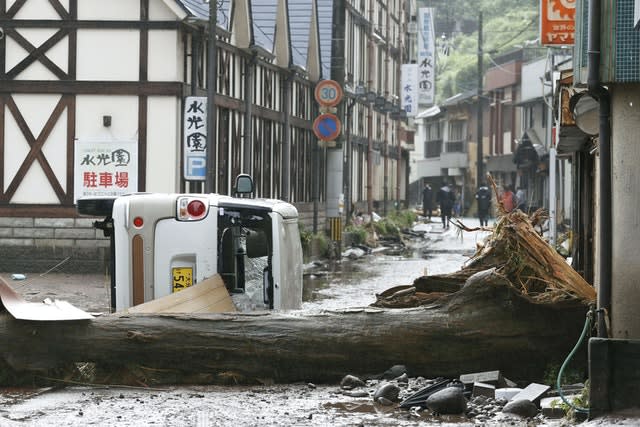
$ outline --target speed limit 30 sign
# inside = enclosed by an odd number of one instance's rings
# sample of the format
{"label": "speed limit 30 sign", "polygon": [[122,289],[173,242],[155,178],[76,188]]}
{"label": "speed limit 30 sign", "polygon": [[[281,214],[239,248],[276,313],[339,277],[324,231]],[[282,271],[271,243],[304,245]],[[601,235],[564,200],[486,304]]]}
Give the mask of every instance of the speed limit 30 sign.
{"label": "speed limit 30 sign", "polygon": [[331,107],[335,106],[341,101],[343,96],[343,92],[342,88],[336,81],[332,80],[322,80],[316,85],[315,92],[315,98],[318,103],[322,106]]}

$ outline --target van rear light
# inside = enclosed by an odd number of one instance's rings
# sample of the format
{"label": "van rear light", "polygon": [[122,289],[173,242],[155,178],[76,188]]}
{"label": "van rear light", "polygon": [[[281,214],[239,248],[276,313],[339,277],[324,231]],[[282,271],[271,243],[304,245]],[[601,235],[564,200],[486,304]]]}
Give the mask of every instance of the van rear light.
{"label": "van rear light", "polygon": [[133,224],[136,228],[140,228],[144,225],[144,221],[142,217],[135,217],[133,220]]}
{"label": "van rear light", "polygon": [[205,213],[206,209],[205,205],[202,201],[198,200],[192,200],[187,206],[187,211],[190,216],[195,217],[199,217],[203,215]]}
{"label": "van rear light", "polygon": [[207,215],[208,211],[208,204],[203,200],[198,198],[188,197],[182,197],[178,199],[177,207],[178,209],[177,215],[177,219],[182,221],[186,221],[199,220],[203,218]]}

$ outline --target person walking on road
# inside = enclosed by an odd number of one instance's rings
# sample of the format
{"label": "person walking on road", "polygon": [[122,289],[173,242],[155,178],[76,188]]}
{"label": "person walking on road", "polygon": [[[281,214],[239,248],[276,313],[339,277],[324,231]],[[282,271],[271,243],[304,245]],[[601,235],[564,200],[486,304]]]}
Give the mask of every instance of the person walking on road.
{"label": "person walking on road", "polygon": [[433,207],[433,192],[431,187],[429,183],[426,183],[422,192],[423,216],[427,218],[428,222],[431,222],[432,211]]}
{"label": "person walking on road", "polygon": [[500,198],[503,208],[506,213],[511,212],[515,207],[515,196],[511,189],[511,185],[504,185],[504,189]]}
{"label": "person walking on road", "polygon": [[455,200],[455,195],[448,185],[444,183],[437,193],[437,201],[440,206],[443,228],[448,229],[450,221],[452,210],[453,205]]}
{"label": "person walking on road", "polygon": [[491,193],[489,189],[483,181],[478,189],[475,195],[478,205],[478,215],[480,222],[480,226],[488,226],[488,220],[489,212],[491,204]]}

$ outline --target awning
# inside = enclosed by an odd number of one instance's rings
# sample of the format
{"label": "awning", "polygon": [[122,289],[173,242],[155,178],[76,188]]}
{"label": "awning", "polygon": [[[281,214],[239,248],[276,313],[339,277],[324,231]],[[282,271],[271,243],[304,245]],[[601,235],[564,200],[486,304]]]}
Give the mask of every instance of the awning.
{"label": "awning", "polygon": [[524,132],[520,141],[517,146],[514,156],[513,161],[517,166],[517,168],[528,168],[535,167],[537,168],[540,162],[548,158],[547,151],[537,135],[534,129],[529,129]]}
{"label": "awning", "polygon": [[517,168],[513,160],[513,154],[507,154],[505,155],[491,156],[487,158],[486,167],[488,172],[498,172],[502,173],[509,172],[516,172]]}
{"label": "awning", "polygon": [[433,117],[439,114],[440,114],[441,110],[440,110],[439,106],[435,105],[435,106],[431,107],[416,115],[415,119],[421,119]]}

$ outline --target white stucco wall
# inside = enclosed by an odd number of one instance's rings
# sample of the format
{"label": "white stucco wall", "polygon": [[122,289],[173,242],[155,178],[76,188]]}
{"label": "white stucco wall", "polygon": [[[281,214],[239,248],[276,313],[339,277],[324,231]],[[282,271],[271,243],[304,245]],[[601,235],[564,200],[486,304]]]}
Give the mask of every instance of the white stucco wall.
{"label": "white stucco wall", "polygon": [[183,59],[183,51],[178,32],[174,30],[157,30],[153,31],[149,31],[148,52],[149,50],[148,65],[148,80],[153,81],[181,81],[183,73],[182,67]]}
{"label": "white stucco wall", "polygon": [[78,30],[77,51],[77,80],[134,81],[139,80],[139,31],[127,30],[91,30],[84,29]]}
{"label": "white stucco wall", "polygon": [[[147,162],[146,191],[155,192],[170,192],[179,190],[179,165],[180,155],[179,134],[180,108],[178,99],[170,97],[149,97],[147,101]],[[138,140],[138,98],[134,96],[78,96],[77,100],[76,125],[76,138],[81,139],[114,141],[123,140]],[[102,125],[102,115],[112,115],[112,124],[109,128]]]}
{"label": "white stucco wall", "polygon": [[180,165],[180,128],[181,104],[178,99],[167,97],[148,97],[147,156],[147,192],[170,192],[179,191]]}
{"label": "white stucco wall", "polygon": [[[125,0],[108,0],[108,2],[104,0],[78,0],[78,20],[140,20],[140,12],[139,1]],[[108,7],[105,6],[108,3]]]}
{"label": "white stucco wall", "polygon": [[153,21],[156,20],[173,20],[177,19],[181,20],[185,18],[187,14],[177,3],[175,0],[151,0],[149,4],[149,19]]}
{"label": "white stucco wall", "polygon": [[[60,19],[60,17],[48,0],[32,0],[26,2],[15,15],[15,19]],[[6,2],[7,4],[7,10],[15,3],[15,1],[10,0]],[[64,7],[68,10],[68,0],[60,1]]]}
{"label": "white stucco wall", "polygon": [[[138,139],[137,133],[138,123],[138,98],[135,96],[105,96],[79,95],[76,99],[76,139],[83,139],[131,140]],[[106,115],[112,116],[111,126],[107,127],[103,126],[102,117]]]}

